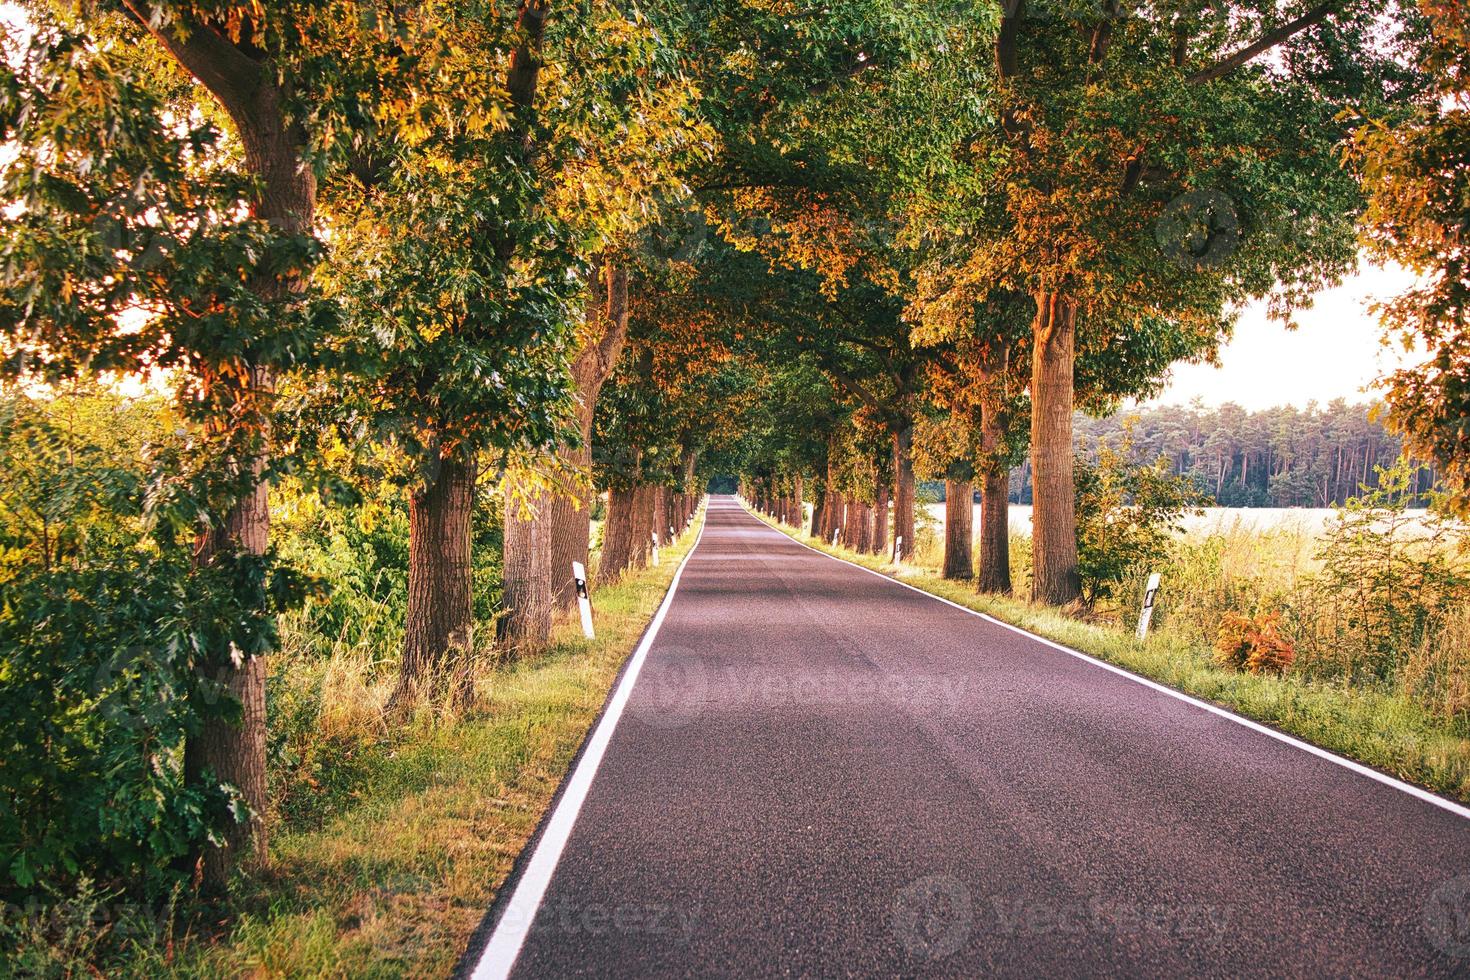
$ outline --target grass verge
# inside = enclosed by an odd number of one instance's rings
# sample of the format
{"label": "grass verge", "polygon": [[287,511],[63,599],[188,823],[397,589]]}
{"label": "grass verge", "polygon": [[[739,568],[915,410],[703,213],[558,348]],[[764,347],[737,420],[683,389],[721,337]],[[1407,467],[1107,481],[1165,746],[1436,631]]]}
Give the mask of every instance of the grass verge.
{"label": "grass verge", "polygon": [[598,640],[584,640],[576,617],[558,624],[548,654],[491,671],[480,679],[480,702],[475,711],[454,721],[417,720],[363,751],[344,768],[352,784],[322,788],[330,803],[308,823],[288,822],[271,840],[271,872],[246,883],[232,909],[233,923],[213,939],[186,937],[168,944],[139,946],[120,975],[158,977],[441,977],[449,974],[555,793],[622,665],[637,644],[699,532],[697,520],[675,545],[662,549],[660,567],[643,569],[593,594]]}
{"label": "grass verge", "polygon": [[1165,633],[1152,634],[1144,643],[1118,628],[1078,621],[1054,609],[1012,598],[977,594],[969,584],[941,578],[936,568],[887,560],[885,556],[858,553],[817,540],[799,530],[752,511],[753,516],[810,547],[892,577],[907,584],[1153,680],[1409,782],[1470,804],[1470,741],[1451,730],[1449,722],[1429,712],[1406,696],[1305,680],[1289,675],[1278,677],[1239,673],[1216,666],[1211,651]]}

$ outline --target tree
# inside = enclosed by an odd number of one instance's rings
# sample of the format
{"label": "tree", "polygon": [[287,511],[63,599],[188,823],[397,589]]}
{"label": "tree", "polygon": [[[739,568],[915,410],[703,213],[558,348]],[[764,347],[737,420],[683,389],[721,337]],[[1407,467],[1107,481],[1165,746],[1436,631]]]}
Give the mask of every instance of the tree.
{"label": "tree", "polygon": [[1358,133],[1356,148],[1369,195],[1364,234],[1368,246],[1380,257],[1406,265],[1425,281],[1383,308],[1383,323],[1389,335],[1400,339],[1408,350],[1422,343],[1430,357],[1415,367],[1396,371],[1386,379],[1389,424],[1418,456],[1438,462],[1450,494],[1445,503],[1462,516],[1470,514],[1470,326],[1466,326],[1470,297],[1470,270],[1463,240],[1465,205],[1470,184],[1470,22],[1463,5],[1445,0],[1421,0],[1420,7],[1431,22],[1434,35],[1423,66],[1433,79],[1436,98],[1407,121],[1375,120]]}
{"label": "tree", "polygon": [[[312,236],[319,162],[332,155],[335,134],[355,117],[355,87],[340,83],[348,58],[339,44],[323,48],[324,58],[303,57],[314,42],[338,33],[342,10],[295,4],[126,4],[83,6],[81,21],[53,18],[42,4],[32,8],[33,49],[5,87],[0,129],[18,150],[5,172],[3,198],[20,212],[4,233],[5,268],[0,313],[10,348],[7,372],[53,380],[73,376],[83,364],[102,370],[181,369],[180,408],[199,430],[152,500],[159,517],[195,537],[193,564],[216,580],[232,569],[240,597],[262,595],[271,575],[266,499],[276,382],[279,374],[310,355],[318,331],[306,301],[308,274],[319,250]],[[217,647],[201,652],[198,724],[187,739],[186,766],[190,782],[218,784],[234,796],[225,825],[202,855],[205,884],[220,888],[237,857],[264,857],[265,755],[264,682],[269,630],[239,643],[222,627]],[[227,148],[239,147],[244,169],[235,169]],[[145,322],[124,322],[123,311],[140,311]],[[181,79],[177,68],[194,76],[202,90]],[[310,127],[299,110],[314,104]]]}
{"label": "tree", "polygon": [[1356,260],[1350,229],[1360,201],[1354,182],[1336,163],[1344,109],[1361,104],[1383,105],[1415,94],[1413,77],[1381,40],[1384,12],[1380,3],[1281,4],[1274,2],[1170,4],[1127,10],[1117,4],[1040,7],[1023,2],[1006,5],[998,24],[984,19],[991,57],[969,48],[953,52],[954,74],[972,80],[982,98],[954,104],[973,108],[966,137],[955,144],[955,177],[938,185],[947,202],[937,208],[973,246],[957,278],[1033,298],[1031,408],[1036,600],[1062,604],[1078,596],[1071,430],[1081,356],[1131,357],[1145,320],[1167,329],[1174,349],[1205,353],[1217,342],[1228,302],[1267,294],[1283,316],[1315,286],[1332,280]]}

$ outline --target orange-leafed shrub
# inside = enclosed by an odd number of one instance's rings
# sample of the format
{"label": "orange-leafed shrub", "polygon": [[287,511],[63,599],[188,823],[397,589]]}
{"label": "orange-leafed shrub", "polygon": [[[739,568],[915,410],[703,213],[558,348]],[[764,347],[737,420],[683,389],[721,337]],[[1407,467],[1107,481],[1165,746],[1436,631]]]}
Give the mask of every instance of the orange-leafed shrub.
{"label": "orange-leafed shrub", "polygon": [[1252,618],[1234,613],[1226,613],[1221,622],[1215,646],[1217,660],[1222,666],[1258,674],[1269,673],[1280,674],[1285,672],[1295,659],[1295,650],[1292,642],[1280,633],[1280,613],[1270,613]]}

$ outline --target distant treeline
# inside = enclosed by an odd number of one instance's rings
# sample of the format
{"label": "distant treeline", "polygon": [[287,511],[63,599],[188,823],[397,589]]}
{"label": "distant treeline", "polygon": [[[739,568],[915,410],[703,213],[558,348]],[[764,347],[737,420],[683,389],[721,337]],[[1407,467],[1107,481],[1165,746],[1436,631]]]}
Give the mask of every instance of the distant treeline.
{"label": "distant treeline", "polygon": [[[1360,485],[1377,486],[1376,466],[1389,466],[1400,454],[1401,440],[1371,418],[1372,406],[1338,399],[1325,406],[1310,405],[1304,409],[1286,406],[1251,412],[1231,403],[1218,408],[1169,406],[1128,409],[1102,419],[1078,414],[1074,420],[1074,438],[1078,453],[1095,458],[1100,439],[1115,447],[1131,435],[1134,458],[1149,460],[1165,457],[1174,473],[1187,474],[1222,507],[1327,507],[1340,505],[1359,492]],[[1011,473],[1011,500],[1025,505],[1032,502],[1029,461]],[[1415,491],[1422,495],[1436,484],[1435,470],[1428,466],[1419,472]]]}

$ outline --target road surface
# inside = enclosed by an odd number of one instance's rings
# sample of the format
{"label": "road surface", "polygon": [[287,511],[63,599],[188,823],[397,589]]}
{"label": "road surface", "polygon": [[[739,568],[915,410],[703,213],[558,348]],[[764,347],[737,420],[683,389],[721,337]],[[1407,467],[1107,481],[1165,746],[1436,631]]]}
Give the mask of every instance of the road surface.
{"label": "road surface", "polygon": [[730,498],[715,497],[703,532],[641,656],[636,654],[543,830],[521,861],[461,969],[485,977],[676,976],[1470,975],[1470,813],[1357,770],[803,546],[758,522]]}

